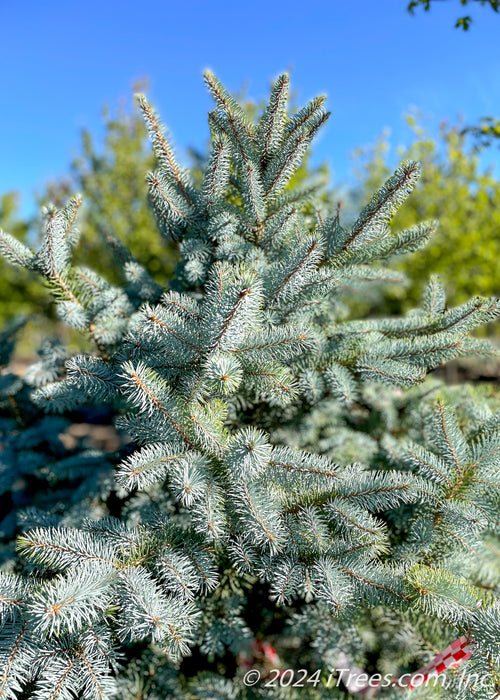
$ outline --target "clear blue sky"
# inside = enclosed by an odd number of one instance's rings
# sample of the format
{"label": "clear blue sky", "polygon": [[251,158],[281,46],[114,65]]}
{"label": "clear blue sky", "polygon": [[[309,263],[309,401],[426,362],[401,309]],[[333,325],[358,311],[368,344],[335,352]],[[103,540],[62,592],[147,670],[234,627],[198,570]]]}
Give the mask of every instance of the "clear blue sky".
{"label": "clear blue sky", "polygon": [[132,82],[143,76],[149,76],[151,96],[174,137],[181,155],[188,145],[203,146],[207,135],[206,112],[211,104],[202,84],[201,70],[211,67],[230,90],[238,90],[246,79],[251,97],[262,98],[272,77],[291,67],[293,86],[302,102],[319,93],[326,93],[332,117],[315,149],[319,157],[328,159],[337,181],[348,177],[352,149],[372,142],[385,126],[391,128],[396,143],[407,138],[401,115],[413,104],[431,118],[455,120],[460,113],[471,123],[482,115],[500,115],[500,17],[487,8],[473,8],[475,22],[467,34],[452,27],[462,9],[457,0],[436,3],[430,13],[418,12],[413,18],[406,13],[407,0],[258,0],[241,2],[225,0],[140,0],[88,0],[82,3],[26,0],[18,3],[0,2],[2,99],[0,114],[0,191],[19,190],[23,197],[23,209],[33,207],[33,190],[66,171],[71,158],[78,150],[80,129],[84,125],[99,135],[102,104],[116,105],[120,98],[130,95]]}

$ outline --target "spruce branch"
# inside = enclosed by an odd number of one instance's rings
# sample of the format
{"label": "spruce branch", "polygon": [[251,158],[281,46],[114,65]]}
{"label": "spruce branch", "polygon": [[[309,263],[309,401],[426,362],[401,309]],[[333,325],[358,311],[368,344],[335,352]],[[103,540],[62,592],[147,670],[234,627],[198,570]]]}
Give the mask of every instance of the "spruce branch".
{"label": "spruce branch", "polygon": [[165,135],[163,127],[156,114],[151,106],[143,94],[136,94],[136,100],[145,118],[156,156],[161,167],[165,172],[177,186],[182,196],[190,207],[194,207],[195,205],[190,192],[191,188],[191,184],[186,174],[179,166],[175,160],[172,150]]}
{"label": "spruce branch", "polygon": [[353,245],[358,245],[363,242],[384,237],[386,233],[385,227],[392,216],[410,194],[420,175],[420,170],[417,163],[409,161],[401,164],[394,174],[374,196],[355,222],[344,240],[339,240],[334,253],[342,252]]}
{"label": "spruce branch", "polygon": [[288,101],[289,83],[289,78],[287,74],[281,74],[273,84],[268,105],[259,123],[257,135],[259,147],[261,152],[260,163],[261,169],[264,171],[269,160],[276,152],[281,144],[286,123],[286,109]]}

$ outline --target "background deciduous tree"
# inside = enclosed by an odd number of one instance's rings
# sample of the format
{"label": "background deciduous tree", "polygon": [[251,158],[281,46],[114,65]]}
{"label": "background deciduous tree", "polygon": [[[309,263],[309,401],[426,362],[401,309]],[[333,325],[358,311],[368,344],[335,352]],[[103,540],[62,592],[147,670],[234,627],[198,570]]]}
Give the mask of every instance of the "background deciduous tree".
{"label": "background deciduous tree", "polygon": [[[461,6],[469,9],[473,4],[483,6],[489,6],[494,12],[498,12],[500,8],[500,4],[499,0],[459,0]],[[410,13],[414,12],[416,8],[421,7],[426,11],[429,11],[436,0],[411,0],[408,4],[407,8]],[[455,27],[460,28],[467,32],[473,20],[470,14],[459,16],[456,21]]]}
{"label": "background deciduous tree", "polygon": [[500,272],[494,261],[500,258],[500,183],[492,171],[482,168],[479,156],[459,125],[441,124],[437,136],[423,125],[421,117],[414,113],[405,116],[414,138],[408,146],[400,147],[394,155],[387,133],[383,135],[372,149],[361,149],[356,153],[358,166],[359,190],[356,196],[364,197],[384,180],[391,169],[391,164],[400,159],[411,158],[422,164],[422,178],[413,196],[399,211],[394,219],[394,230],[407,227],[423,219],[438,219],[439,226],[436,234],[426,247],[408,258],[401,258],[397,265],[410,279],[410,289],[393,288],[387,300],[389,310],[396,311],[402,306],[411,306],[418,298],[429,274],[436,273],[440,275],[453,303],[460,303],[474,294],[498,294],[500,287]]}
{"label": "background deciduous tree", "polygon": [[[82,129],[80,153],[72,161],[69,175],[50,185],[43,198],[60,206],[75,191],[81,192],[85,203],[83,220],[80,226],[85,228],[85,250],[83,258],[100,272],[106,272],[114,282],[118,280],[120,266],[111,248],[106,243],[106,234],[111,233],[129,247],[136,258],[163,283],[171,276],[178,256],[172,246],[156,237],[154,219],[147,201],[147,188],[143,174],[154,166],[143,122],[132,103],[124,101],[113,113],[107,106],[103,110],[104,136],[101,143],[88,129]],[[129,202],[130,206],[126,211],[123,207],[123,201]]]}

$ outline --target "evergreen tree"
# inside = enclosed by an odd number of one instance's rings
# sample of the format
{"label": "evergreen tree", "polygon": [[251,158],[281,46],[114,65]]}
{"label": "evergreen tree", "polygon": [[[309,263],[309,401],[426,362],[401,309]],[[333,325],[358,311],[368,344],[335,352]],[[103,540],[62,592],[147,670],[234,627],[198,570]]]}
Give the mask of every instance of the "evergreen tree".
{"label": "evergreen tree", "polygon": [[[158,237],[152,210],[147,201],[147,188],[143,174],[154,167],[154,157],[148,144],[147,131],[141,115],[124,100],[115,110],[104,107],[102,126],[104,134],[101,140],[86,129],[82,129],[79,153],[73,160],[67,174],[48,184],[45,191],[38,197],[40,206],[50,203],[61,209],[74,191],[80,192],[85,206],[79,215],[80,224],[85,228],[84,246],[75,246],[73,259],[92,268],[114,283],[120,280],[122,262],[105,240],[106,233],[110,231],[125,244],[160,284],[166,284],[173,274],[178,260],[178,251],[175,243]],[[49,293],[42,294],[38,283],[28,272],[11,267],[0,258],[0,327],[20,313],[33,317],[37,314],[38,324],[30,323],[30,332],[23,335],[25,350],[32,355],[35,349],[33,327],[40,328],[39,336],[44,337],[48,326],[54,326]],[[15,192],[0,196],[0,226],[22,240],[38,241],[37,221],[21,217]],[[294,187],[328,180],[328,166],[313,167],[307,154],[288,185]],[[201,182],[208,157],[208,152],[190,149],[189,156],[192,163],[191,174],[196,183]],[[244,96],[242,91],[242,106],[249,115],[257,115],[260,106]],[[75,333],[69,334],[73,346],[82,343]],[[324,192],[322,198],[325,203],[330,193]],[[126,210],[121,206],[124,201],[129,203]],[[63,333],[64,329],[59,325],[56,332]],[[28,348],[28,336],[32,342]]]}
{"label": "evergreen tree", "polygon": [[[447,308],[443,288],[435,277],[427,285],[420,307],[402,318],[349,320],[344,302],[345,292],[400,278],[378,262],[425,245],[435,228],[433,222],[391,234],[389,219],[414,188],[420,173],[416,162],[403,162],[348,228],[340,222],[339,212],[313,220],[315,187],[286,187],[327,115],[319,97],[291,116],[287,115],[288,76],[282,74],[273,85],[268,106],[255,124],[210,72],[205,77],[216,106],[209,116],[212,150],[199,186],[177,160],[155,112],[144,97],[137,98],[154,145],[158,168],[147,176],[150,200],[161,235],[179,246],[181,261],[170,289],[162,290],[117,238],[106,237],[124,267],[122,286],[72,262],[79,197],[60,210],[47,208],[41,246],[36,252],[5,232],[0,235],[0,248],[10,262],[41,274],[53,290],[61,319],[93,341],[94,353],[66,358],[62,348],[48,345],[23,381],[5,371],[1,383],[4,491],[15,509],[16,477],[20,467],[40,492],[33,506],[18,512],[20,559],[8,557],[0,577],[1,649],[0,693],[6,698],[121,698],[346,697],[341,684],[328,687],[329,668],[367,663],[394,676],[417,667],[462,634],[473,641],[473,656],[467,665],[482,676],[461,685],[460,671],[451,678],[453,689],[430,686],[425,697],[493,698],[499,690],[500,570],[498,558],[500,415],[486,398],[464,400],[459,417],[434,381],[420,386],[428,372],[454,357],[495,351],[469,332],[499,315],[497,299],[476,297],[456,308]],[[77,412],[91,406],[112,411],[123,445],[109,455],[64,443],[61,437]],[[294,675],[264,676],[269,666],[309,671],[306,687],[283,687]],[[264,681],[251,689],[242,680],[249,663],[260,667]],[[11,343],[7,333],[1,345],[5,365]],[[400,689],[387,688],[386,697],[402,697]]]}

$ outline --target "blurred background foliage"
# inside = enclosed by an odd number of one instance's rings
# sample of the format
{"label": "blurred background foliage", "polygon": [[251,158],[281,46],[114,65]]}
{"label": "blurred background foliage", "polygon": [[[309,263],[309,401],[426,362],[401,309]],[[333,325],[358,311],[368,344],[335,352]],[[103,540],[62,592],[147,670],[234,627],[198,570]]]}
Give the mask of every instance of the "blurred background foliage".
{"label": "blurred background foliage", "polygon": [[[26,316],[35,313],[46,313],[50,316],[50,293],[42,288],[35,276],[22,269],[9,266],[2,257],[0,264],[0,329],[4,327],[6,321],[18,316]],[[19,197],[17,192],[8,192],[0,195],[0,228],[7,231],[27,244],[31,242],[28,235],[33,222],[20,216]]]}
{"label": "blurred background foliage", "polygon": [[463,125],[442,123],[436,136],[425,125],[421,115],[415,112],[405,116],[413,137],[409,146],[397,148],[394,155],[388,133],[382,134],[375,146],[368,149],[359,149],[355,154],[358,187],[352,192],[355,198],[364,199],[383,182],[401,160],[410,159],[420,162],[423,175],[416,189],[393,219],[393,230],[397,231],[426,219],[436,219],[440,223],[437,232],[425,248],[401,260],[398,265],[410,280],[407,288],[395,287],[386,292],[383,305],[384,312],[407,310],[414,306],[429,275],[438,273],[443,281],[451,305],[459,304],[476,295],[499,295],[500,289],[500,182],[493,172],[481,167],[481,150],[476,142],[464,132]]}
{"label": "blurred background foliage", "polygon": [[174,246],[160,237],[151,211],[147,203],[147,188],[144,175],[155,166],[143,121],[131,101],[121,104],[113,114],[106,106],[102,112],[104,135],[100,144],[87,129],[82,130],[79,155],[72,161],[69,174],[58,181],[49,184],[39,203],[51,202],[61,208],[76,191],[82,194],[84,206],[78,223],[83,235],[76,254],[77,261],[102,273],[112,282],[118,282],[120,266],[116,264],[112,249],[105,243],[105,235],[108,230],[128,246],[133,254],[151,273],[159,283],[165,285],[173,273],[176,262],[176,251]]}
{"label": "blurred background foliage", "polygon": [[[481,151],[486,147],[466,131],[463,124],[441,124],[437,132],[425,126],[422,116],[415,112],[405,116],[411,135],[409,146],[392,148],[388,132],[382,134],[374,146],[357,150],[354,154],[356,180],[352,186],[332,189],[327,165],[313,166],[309,157],[303,164],[292,184],[323,183],[322,210],[333,212],[342,199],[344,217],[364,203],[403,159],[414,159],[422,164],[422,181],[393,221],[394,232],[426,219],[439,219],[438,233],[425,249],[400,260],[399,267],[409,279],[407,287],[387,287],[374,294],[359,311],[383,314],[400,313],[414,306],[430,274],[437,273],[442,277],[451,306],[475,295],[498,295],[500,291],[500,182],[493,172],[481,168]],[[155,166],[142,120],[130,99],[113,111],[108,108],[103,109],[103,138],[97,138],[87,130],[82,131],[79,152],[62,178],[48,184],[37,199],[40,206],[50,201],[61,207],[74,192],[82,193],[84,205],[79,221],[82,237],[76,253],[78,261],[101,272],[111,281],[118,281],[120,268],[105,240],[105,231],[110,231],[128,245],[137,259],[146,266],[158,283],[166,285],[176,266],[177,254],[175,247],[159,236],[147,200],[145,174]],[[50,296],[37,280],[0,260],[0,327],[19,314],[31,317],[28,335],[33,347],[23,344],[23,355],[37,347],[44,335],[51,335],[57,322],[54,318],[46,325]],[[38,220],[22,218],[16,193],[0,195],[0,227],[36,247]],[[189,154],[190,165],[200,168],[208,154],[192,150]],[[247,101],[247,109],[251,114],[259,109],[258,104]],[[43,316],[45,325],[36,324]]]}

